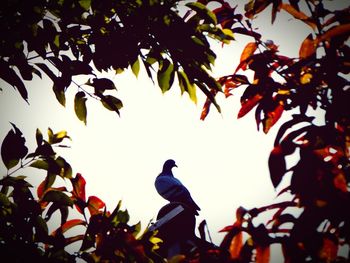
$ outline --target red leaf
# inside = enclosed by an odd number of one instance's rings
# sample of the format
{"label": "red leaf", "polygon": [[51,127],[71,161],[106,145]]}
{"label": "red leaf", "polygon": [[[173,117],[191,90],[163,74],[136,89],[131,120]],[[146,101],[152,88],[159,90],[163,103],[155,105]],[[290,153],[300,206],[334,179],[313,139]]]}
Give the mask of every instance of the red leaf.
{"label": "red leaf", "polygon": [[273,125],[278,121],[282,114],[284,110],[284,109],[283,105],[279,103],[277,107],[272,111],[268,112],[267,115],[263,121],[263,129],[264,133],[268,133],[268,132]]}
{"label": "red leaf", "polygon": [[335,261],[337,257],[338,247],[336,243],[332,240],[328,238],[324,238],[323,241],[323,245],[320,251],[319,250],[319,254],[320,260],[321,258],[323,262],[333,262]]}
{"label": "red leaf", "polygon": [[306,58],[314,54],[316,50],[317,45],[316,43],[313,39],[312,34],[309,34],[308,36],[302,43],[299,50],[299,57],[302,58]]}
{"label": "red leaf", "polygon": [[256,263],[269,263],[270,261],[270,246],[262,247],[263,246],[258,246],[256,249]]}
{"label": "red leaf", "polygon": [[80,173],[77,173],[76,177],[70,179],[72,183],[73,187],[73,189],[72,193],[75,198],[83,200],[84,202],[86,201],[85,190],[86,181],[85,180]]}
{"label": "red leaf", "polygon": [[73,220],[68,220],[65,224],[61,226],[62,232],[63,233],[75,226],[80,225],[84,225],[87,223],[83,220],[79,219],[71,219]]}
{"label": "red leaf", "polygon": [[207,98],[203,106],[200,118],[200,120],[205,120],[205,119],[209,113],[211,104],[212,103],[210,99],[208,98]]}
{"label": "red leaf", "polygon": [[238,117],[236,118],[240,118],[244,116],[253,108],[254,108],[263,97],[262,95],[258,94],[256,94],[256,95],[249,99],[248,99],[241,103],[242,105],[242,106],[238,114]]}
{"label": "red leaf", "polygon": [[102,200],[95,196],[90,196],[88,199],[87,206],[91,215],[94,215],[99,213],[101,211],[98,211],[104,207],[105,207],[105,203]]}

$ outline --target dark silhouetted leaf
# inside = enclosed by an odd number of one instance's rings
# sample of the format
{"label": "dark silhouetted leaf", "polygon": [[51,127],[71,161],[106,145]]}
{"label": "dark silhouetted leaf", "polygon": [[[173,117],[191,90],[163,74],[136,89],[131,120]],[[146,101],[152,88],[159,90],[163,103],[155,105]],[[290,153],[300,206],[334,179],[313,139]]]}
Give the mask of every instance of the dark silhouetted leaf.
{"label": "dark silhouetted leaf", "polygon": [[14,130],[10,130],[4,139],[1,146],[1,156],[4,163],[7,169],[10,169],[17,165],[20,160],[24,158],[27,154],[28,153],[28,149],[25,145],[25,139],[22,135],[22,132],[13,124],[12,123],[13,129]]}
{"label": "dark silhouetted leaf", "polygon": [[17,89],[23,99],[27,102],[28,100],[28,94],[26,89],[21,79],[16,73],[10,66],[10,64],[1,59],[0,62],[0,78],[1,78],[8,83]]}
{"label": "dark silhouetted leaf", "polygon": [[72,206],[73,204],[73,200],[72,202],[71,198],[61,191],[56,190],[52,190],[46,192],[42,199],[42,201],[48,202],[52,202],[57,204],[60,206]]}
{"label": "dark silhouetted leaf", "polygon": [[43,136],[40,130],[37,128],[36,131],[36,141],[38,146],[42,145],[43,141]]}
{"label": "dark silhouetted leaf", "polygon": [[76,115],[80,121],[83,121],[86,126],[87,122],[87,114],[86,101],[87,99],[84,92],[80,91],[81,92],[76,93],[74,101],[74,108]]}
{"label": "dark silhouetted leaf", "polygon": [[270,177],[274,187],[276,188],[278,186],[282,179],[286,171],[286,164],[284,156],[282,151],[280,147],[277,146],[272,150],[269,157],[268,162],[270,173]]}
{"label": "dark silhouetted leaf", "polygon": [[95,93],[102,93],[106,90],[116,90],[116,88],[114,84],[110,79],[104,78],[99,78],[101,79],[96,78],[92,81],[91,85],[95,88]]}
{"label": "dark silhouetted leaf", "polygon": [[45,193],[53,184],[55,182],[56,176],[55,174],[48,173],[48,174],[43,182],[41,182],[37,189],[37,194],[39,199],[43,199],[42,198]]}
{"label": "dark silhouetted leaf", "polygon": [[114,111],[119,114],[119,110],[123,107],[122,101],[115,97],[110,95],[105,95],[107,96],[101,96],[101,102],[105,108],[106,108],[111,111]]}

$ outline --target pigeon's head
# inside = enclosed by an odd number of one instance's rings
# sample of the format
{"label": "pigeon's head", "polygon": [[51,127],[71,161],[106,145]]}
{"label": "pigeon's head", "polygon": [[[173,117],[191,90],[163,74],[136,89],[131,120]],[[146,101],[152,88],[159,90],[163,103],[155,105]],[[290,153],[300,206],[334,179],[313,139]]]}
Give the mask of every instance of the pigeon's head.
{"label": "pigeon's head", "polygon": [[170,170],[174,167],[178,167],[177,166],[174,160],[173,159],[169,159],[166,161],[165,162],[163,166],[163,171],[172,171]]}

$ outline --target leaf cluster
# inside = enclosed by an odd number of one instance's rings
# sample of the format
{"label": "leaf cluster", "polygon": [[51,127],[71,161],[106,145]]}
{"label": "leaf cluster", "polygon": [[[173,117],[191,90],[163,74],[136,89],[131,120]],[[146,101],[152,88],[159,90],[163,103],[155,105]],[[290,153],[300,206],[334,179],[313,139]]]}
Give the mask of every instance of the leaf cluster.
{"label": "leaf cluster", "polygon": [[[155,233],[146,231],[141,234],[141,224],[128,225],[129,215],[127,210],[121,210],[121,201],[112,212],[108,211],[103,201],[95,196],[86,197],[85,188],[86,182],[82,175],[78,173],[74,178],[72,174],[72,169],[68,162],[56,154],[53,147],[68,147],[61,144],[65,139],[70,139],[65,131],[55,133],[49,128],[46,141],[39,129],[36,133],[37,148],[29,155],[22,132],[13,124],[13,129],[9,131],[2,144],[1,155],[8,172],[0,181],[0,258],[20,262],[75,262],[79,258],[89,262],[163,262],[162,258],[154,252],[160,240],[154,236]],[[43,170],[47,173],[40,185],[34,187],[26,180],[26,176],[15,174],[27,167]],[[72,254],[67,251],[67,246],[76,242],[80,242],[79,250]],[[61,177],[66,183],[62,186],[58,186],[57,176]],[[55,222],[60,222],[55,229]],[[66,188],[70,186],[71,190]]]}
{"label": "leaf cluster", "polygon": [[[142,62],[148,75],[152,80],[155,74],[159,85],[163,92],[169,91],[176,75],[182,92],[186,92],[195,103],[197,101],[195,84],[214,102],[214,98],[208,88],[220,90],[220,85],[208,72],[215,60],[216,55],[210,48],[207,37],[211,36],[222,41],[228,41],[234,38],[228,29],[224,31],[217,27],[216,16],[201,3],[189,3],[185,5],[189,11],[185,17],[180,16],[177,6],[179,1],[168,0],[130,1],[69,0],[59,1],[50,1],[36,0],[31,2],[6,0],[2,5],[0,13],[0,32],[3,37],[0,46],[0,78],[15,88],[24,100],[28,101],[28,94],[25,82],[32,80],[35,74],[41,78],[43,73],[50,78],[53,84],[52,89],[59,103],[65,106],[67,89],[73,85],[78,89],[74,98],[75,112],[78,118],[86,124],[87,116],[86,102],[88,98],[93,98],[101,102],[104,107],[119,114],[123,102],[112,94],[117,92],[111,80],[97,77],[105,71],[113,71],[118,74],[129,67],[137,76]],[[78,83],[77,76],[90,78],[87,83]]]}

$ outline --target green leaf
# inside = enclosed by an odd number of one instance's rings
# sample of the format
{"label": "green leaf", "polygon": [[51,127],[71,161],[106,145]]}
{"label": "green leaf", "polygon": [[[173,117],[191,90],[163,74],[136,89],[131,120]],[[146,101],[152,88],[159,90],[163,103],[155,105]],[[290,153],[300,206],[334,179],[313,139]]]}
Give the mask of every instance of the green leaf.
{"label": "green leaf", "polygon": [[4,139],[2,144],[1,147],[1,156],[4,163],[7,169],[10,169],[18,164],[19,160],[24,158],[27,154],[28,153],[28,149],[25,145],[25,139],[22,135],[22,133],[15,125],[11,123],[13,127],[13,130],[10,130]]}
{"label": "green leaf", "polygon": [[138,58],[137,58],[134,63],[133,63],[131,67],[133,73],[137,78],[140,70],[140,62]]}
{"label": "green leaf", "polygon": [[127,223],[129,221],[130,217],[128,211],[126,210],[123,211],[119,210],[117,216],[117,218],[118,222],[123,223]]}
{"label": "green leaf", "polygon": [[91,4],[91,0],[79,0],[79,3],[82,8],[86,11],[88,11],[90,8]]}
{"label": "green leaf", "polygon": [[48,171],[49,169],[49,165],[47,161],[43,160],[37,160],[35,161],[29,165],[31,167],[44,170]]}
{"label": "green leaf", "polygon": [[170,89],[174,80],[174,66],[169,60],[165,59],[161,62],[157,75],[157,77],[158,83],[163,93],[164,93]]}
{"label": "green leaf", "polygon": [[191,3],[187,3],[186,6],[197,12],[198,15],[202,17],[201,18],[210,23],[213,23],[215,26],[217,23],[217,19],[215,14],[209,10],[206,6],[199,2],[189,2]]}
{"label": "green leaf", "polygon": [[190,82],[188,78],[186,73],[182,71],[178,71],[178,75],[179,83],[182,93],[185,91],[189,94],[190,99],[195,103],[197,103],[196,89],[194,85],[191,83]]}
{"label": "green leaf", "polygon": [[115,97],[110,95],[105,95],[107,96],[101,96],[101,102],[105,108],[109,109],[108,110],[117,112],[119,115],[119,111],[123,106],[122,101]]}
{"label": "green leaf", "polygon": [[68,178],[68,179],[72,178],[72,169],[70,165],[64,158],[60,157],[58,157],[55,161],[58,166],[60,169],[59,174],[57,174],[63,178]]}
{"label": "green leaf", "polygon": [[80,121],[83,121],[86,126],[87,122],[87,116],[86,101],[87,99],[84,92],[80,91],[81,92],[76,93],[74,101],[74,107],[76,115]]}
{"label": "green leaf", "polygon": [[65,138],[69,139],[71,138],[67,135],[67,131],[63,131],[65,130],[61,131],[57,133],[53,134],[51,142],[51,144],[54,144],[62,142]]}

